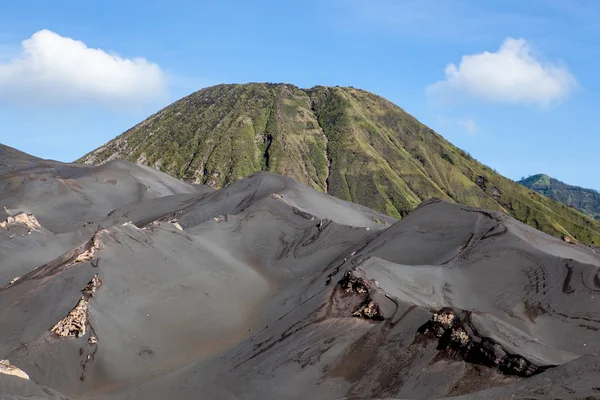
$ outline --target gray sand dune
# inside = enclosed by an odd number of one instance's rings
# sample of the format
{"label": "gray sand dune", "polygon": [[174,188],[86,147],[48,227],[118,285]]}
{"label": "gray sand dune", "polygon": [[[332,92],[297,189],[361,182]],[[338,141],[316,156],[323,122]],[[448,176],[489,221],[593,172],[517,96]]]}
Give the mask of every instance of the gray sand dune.
{"label": "gray sand dune", "polygon": [[54,233],[62,233],[72,231],[75,227],[104,218],[112,210],[127,204],[174,194],[197,193],[210,190],[198,185],[187,184],[151,168],[140,166],[124,161],[114,161],[96,168],[78,165],[58,164],[54,162],[41,161],[37,163],[5,173],[0,176],[0,188],[2,195],[0,206],[33,214],[44,228]]}
{"label": "gray sand dune", "polygon": [[68,398],[52,389],[38,384],[30,380],[23,379],[15,376],[0,374],[0,398],[4,400],[68,400]]}
{"label": "gray sand dune", "polygon": [[[600,254],[591,247],[566,243],[532,229],[502,214],[430,199],[401,221],[314,191],[290,179],[268,173],[258,173],[219,190],[183,183],[151,169],[116,160],[97,168],[37,159],[9,148],[0,147],[0,218],[11,223],[0,226],[0,356],[27,373],[31,380],[0,374],[0,398],[141,399],[349,399],[506,398],[600,398],[600,386],[597,382],[600,321]],[[32,230],[28,217],[40,223]]]}

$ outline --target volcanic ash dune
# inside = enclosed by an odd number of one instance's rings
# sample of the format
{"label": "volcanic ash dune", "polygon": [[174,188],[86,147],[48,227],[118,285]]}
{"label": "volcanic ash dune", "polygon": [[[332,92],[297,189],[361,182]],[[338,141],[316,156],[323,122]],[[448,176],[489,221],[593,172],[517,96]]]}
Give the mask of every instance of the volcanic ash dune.
{"label": "volcanic ash dune", "polygon": [[0,205],[3,209],[0,239],[0,360],[8,360],[0,370],[0,398],[143,399],[195,399],[199,397],[219,399],[440,398],[595,398],[600,396],[598,349],[600,324],[600,256],[592,248],[552,238],[499,212],[491,212],[432,199],[400,221],[326,195],[278,175],[260,172],[220,190],[180,182],[158,171],[115,160],[100,167],[70,165],[37,159],[15,151],[1,150]]}

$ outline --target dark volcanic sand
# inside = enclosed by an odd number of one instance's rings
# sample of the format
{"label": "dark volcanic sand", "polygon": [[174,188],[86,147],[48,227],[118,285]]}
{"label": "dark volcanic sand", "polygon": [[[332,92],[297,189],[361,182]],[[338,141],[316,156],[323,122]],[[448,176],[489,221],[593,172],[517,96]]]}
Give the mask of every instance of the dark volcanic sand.
{"label": "dark volcanic sand", "polygon": [[501,214],[434,200],[428,201],[401,221],[309,189],[285,177],[260,172],[218,191],[199,185],[186,184],[152,169],[116,160],[98,168],[41,160],[0,145],[0,239],[0,357],[30,375],[28,380],[0,372],[0,399],[371,399],[486,398],[493,399],[600,398],[600,261],[599,250],[553,238]]}

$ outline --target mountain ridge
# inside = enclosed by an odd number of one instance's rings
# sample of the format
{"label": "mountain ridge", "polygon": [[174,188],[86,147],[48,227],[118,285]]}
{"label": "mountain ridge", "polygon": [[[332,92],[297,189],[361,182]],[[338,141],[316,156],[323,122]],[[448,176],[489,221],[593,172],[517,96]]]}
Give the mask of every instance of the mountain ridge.
{"label": "mountain ridge", "polygon": [[522,179],[518,182],[526,187],[554,200],[574,208],[600,222],[600,192],[596,190],[568,184],[544,174],[536,174]]}
{"label": "mountain ridge", "polygon": [[576,211],[548,199],[498,174],[446,140],[440,135],[388,100],[369,92],[351,87],[335,87],[317,86],[305,90],[289,84],[252,83],[248,84],[218,85],[200,90],[173,103],[77,161],[96,165],[118,158],[150,166],[191,183],[201,183],[216,188],[221,188],[256,171],[265,170],[288,176],[308,186],[385,213],[396,218],[402,218],[424,200],[434,197],[467,205],[501,211],[543,231],[558,236],[569,236],[585,243],[600,244],[600,223]]}

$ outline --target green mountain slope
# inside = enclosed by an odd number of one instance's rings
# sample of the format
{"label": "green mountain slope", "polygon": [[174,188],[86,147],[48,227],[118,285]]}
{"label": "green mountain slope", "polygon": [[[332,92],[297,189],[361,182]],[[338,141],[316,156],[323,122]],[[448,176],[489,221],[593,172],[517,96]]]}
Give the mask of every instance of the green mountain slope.
{"label": "green mountain slope", "polygon": [[600,221],[600,192],[592,189],[587,189],[580,187],[567,184],[543,174],[537,174],[519,181],[520,184],[545,196],[574,208]]}
{"label": "green mountain slope", "polygon": [[286,84],[253,84],[221,85],[203,89],[172,104],[98,149],[77,160],[85,163],[100,164],[115,158],[121,158],[158,168],[172,175],[194,183],[203,183],[218,188],[259,170],[267,170],[289,176],[303,183],[343,199],[361,204],[396,217],[404,216],[424,199],[436,197],[468,205],[503,211],[526,223],[553,235],[568,235],[586,243],[600,244],[600,223],[505,178],[478,162],[397,106],[383,98],[362,90],[346,87],[317,87],[305,90]]}

